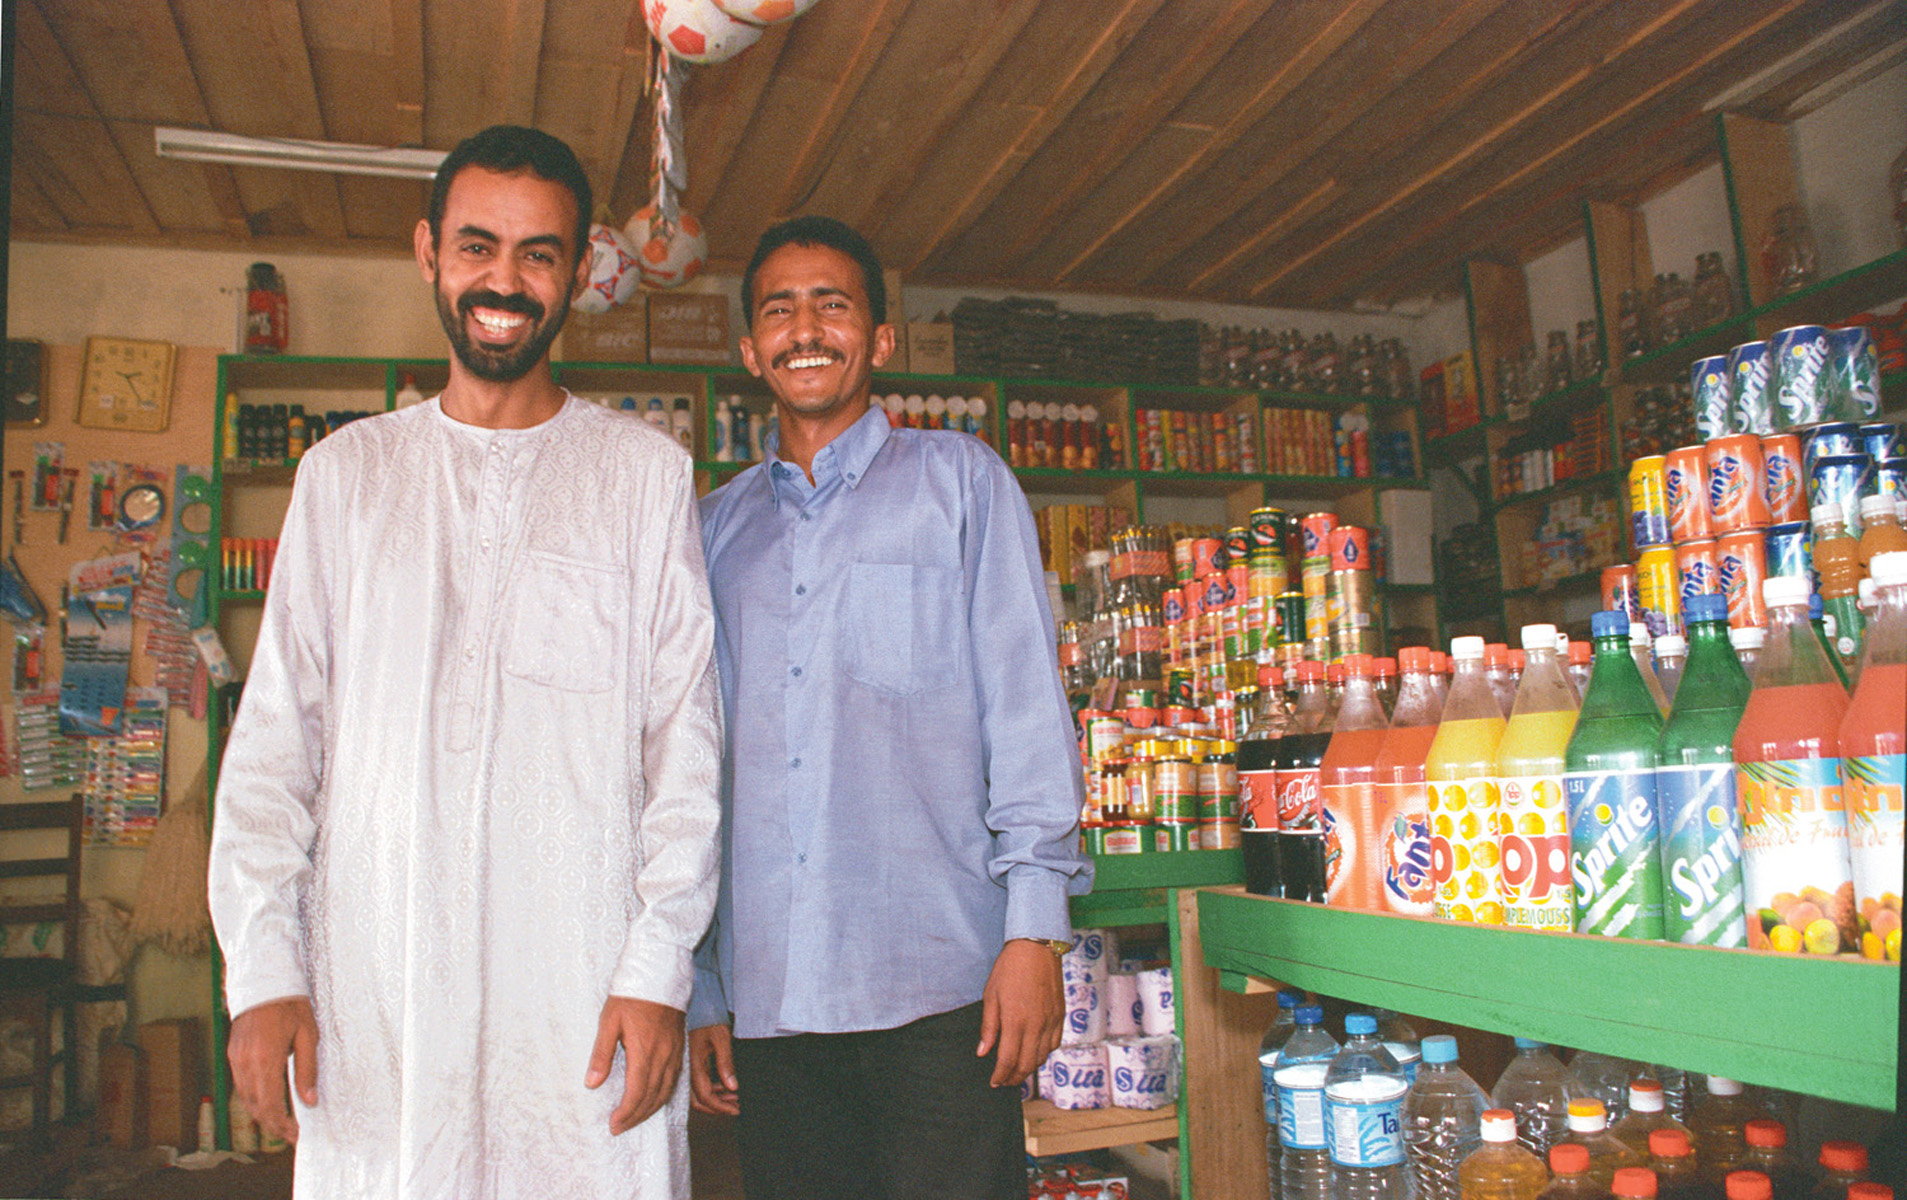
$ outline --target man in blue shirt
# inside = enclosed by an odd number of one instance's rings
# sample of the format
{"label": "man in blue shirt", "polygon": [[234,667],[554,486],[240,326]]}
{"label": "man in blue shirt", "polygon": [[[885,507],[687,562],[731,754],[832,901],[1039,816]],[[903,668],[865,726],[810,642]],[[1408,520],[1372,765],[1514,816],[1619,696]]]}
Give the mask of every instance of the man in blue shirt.
{"label": "man in blue shirt", "polygon": [[1063,1006],[1059,956],[1070,936],[1067,897],[1088,891],[1092,874],[1076,838],[1082,783],[1030,510],[1009,469],[982,441],[954,432],[893,429],[869,397],[870,375],[894,350],[879,261],[859,234],[827,217],[786,220],[763,235],[744,277],[744,365],[774,393],[779,437],[764,459],[703,500],[704,544],[717,615],[717,658],[726,717],[724,870],[716,923],[701,951],[690,1015],[692,1091],[698,1109],[734,1114],[749,1200],[934,1196],[1017,1199],[1025,1190],[1017,1085],[1058,1045]]}

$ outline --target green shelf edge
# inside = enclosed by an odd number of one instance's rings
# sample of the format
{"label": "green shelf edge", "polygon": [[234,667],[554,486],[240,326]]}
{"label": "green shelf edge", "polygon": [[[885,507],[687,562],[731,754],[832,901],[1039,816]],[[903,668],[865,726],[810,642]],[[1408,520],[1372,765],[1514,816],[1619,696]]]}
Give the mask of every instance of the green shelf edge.
{"label": "green shelf edge", "polygon": [[1364,913],[1252,896],[1236,890],[1207,890],[1197,896],[1204,959],[1235,987],[1240,977],[1256,977],[1455,1024],[1680,1067],[1890,1111],[1894,1108],[1900,978],[1899,965],[1474,926],[1426,919]]}
{"label": "green shelf edge", "polygon": [[1071,898],[1070,906],[1074,924],[1080,928],[1170,922],[1169,891],[1177,888],[1235,884],[1243,881],[1242,851],[1233,849],[1094,856],[1095,878],[1092,893]]}

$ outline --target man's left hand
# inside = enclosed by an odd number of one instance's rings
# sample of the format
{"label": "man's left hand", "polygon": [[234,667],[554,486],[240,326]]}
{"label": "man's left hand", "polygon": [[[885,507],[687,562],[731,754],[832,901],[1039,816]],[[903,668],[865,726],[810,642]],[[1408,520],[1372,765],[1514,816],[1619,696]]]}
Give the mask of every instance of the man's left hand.
{"label": "man's left hand", "polygon": [[668,1006],[633,998],[610,996],[604,1004],[585,1082],[591,1090],[604,1084],[611,1071],[615,1048],[620,1044],[625,1052],[625,1081],[622,1100],[609,1119],[611,1136],[622,1134],[648,1118],[668,1100],[678,1079],[685,1042],[684,1013]]}
{"label": "man's left hand", "polygon": [[982,1037],[975,1054],[983,1056],[998,1047],[995,1069],[989,1082],[996,1087],[1017,1087],[1059,1045],[1064,1008],[1060,960],[1044,943],[1017,938],[1006,943],[996,959],[983,994]]}

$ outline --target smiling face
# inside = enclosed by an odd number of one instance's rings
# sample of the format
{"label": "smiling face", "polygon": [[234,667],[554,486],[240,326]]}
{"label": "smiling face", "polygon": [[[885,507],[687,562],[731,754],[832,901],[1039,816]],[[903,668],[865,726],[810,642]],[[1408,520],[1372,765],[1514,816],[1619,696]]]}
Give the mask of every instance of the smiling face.
{"label": "smiling face", "polygon": [[850,256],[830,247],[788,244],[768,255],[755,275],[751,333],[739,343],[747,370],[764,380],[776,396],[784,424],[799,423],[831,436],[854,422],[867,409],[871,372],[887,361],[895,345],[892,325],[875,325],[860,268]]}
{"label": "smiling face", "polygon": [[434,287],[439,316],[459,364],[479,379],[499,384],[519,380],[544,361],[576,295],[587,282],[588,258],[573,245],[577,213],[574,198],[565,186],[526,172],[504,174],[473,166],[459,171],[447,194],[440,237],[433,242],[427,222],[420,222],[415,239],[419,265]]}

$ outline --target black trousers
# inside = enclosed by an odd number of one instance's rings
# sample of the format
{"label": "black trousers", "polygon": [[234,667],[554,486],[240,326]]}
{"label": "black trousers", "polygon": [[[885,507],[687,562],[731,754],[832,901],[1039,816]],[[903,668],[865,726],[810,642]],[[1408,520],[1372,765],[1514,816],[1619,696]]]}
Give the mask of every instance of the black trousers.
{"label": "black trousers", "polygon": [[1025,1193],[1023,1128],[1018,1088],[989,1086],[995,1056],[976,1057],[982,1010],[978,1003],[889,1030],[734,1040],[741,1109],[736,1131],[747,1200],[1021,1200]]}

